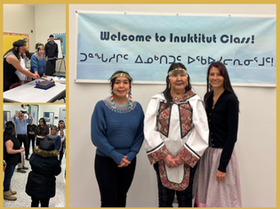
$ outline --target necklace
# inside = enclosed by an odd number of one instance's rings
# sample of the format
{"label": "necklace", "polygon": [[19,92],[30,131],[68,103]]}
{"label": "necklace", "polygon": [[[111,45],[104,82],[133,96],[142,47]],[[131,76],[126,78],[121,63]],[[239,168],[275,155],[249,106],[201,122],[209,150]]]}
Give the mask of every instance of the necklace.
{"label": "necklace", "polygon": [[182,96],[174,96],[174,97],[171,95],[174,100],[177,101],[183,98],[184,94],[180,95]]}

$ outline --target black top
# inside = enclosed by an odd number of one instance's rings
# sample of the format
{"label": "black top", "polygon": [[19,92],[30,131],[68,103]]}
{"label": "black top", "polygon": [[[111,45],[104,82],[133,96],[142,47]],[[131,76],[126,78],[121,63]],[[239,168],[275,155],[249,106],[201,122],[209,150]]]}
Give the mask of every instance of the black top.
{"label": "black top", "polygon": [[54,149],[55,145],[53,141],[44,140],[40,142],[40,145],[35,147],[34,151],[31,156],[29,162],[31,166],[32,171],[28,175],[26,187],[26,192],[29,196],[34,197],[38,199],[45,199],[50,198],[55,196],[56,190],[56,180],[55,176],[59,175],[61,171],[61,168],[59,164],[58,157],[58,152]]}
{"label": "black top", "polygon": [[209,137],[209,146],[216,148],[223,148],[218,169],[219,171],[226,172],[226,168],[228,164],[231,157],[234,146],[237,139],[238,124],[239,104],[237,97],[232,93],[225,90],[220,96],[217,101],[213,108],[213,92],[212,92],[206,105],[206,109],[208,120],[210,134]]}
{"label": "black top", "polygon": [[11,64],[6,61],[6,58],[4,58],[3,66],[4,74],[4,79],[9,80],[11,80],[13,77],[17,69]]}
{"label": "black top", "polygon": [[7,165],[17,165],[20,161],[21,163],[21,157],[20,153],[15,154],[11,154],[7,153],[7,149],[6,148],[5,143],[10,140],[13,142],[13,149],[15,150],[19,150],[20,148],[20,143],[17,138],[13,135],[6,135],[4,138],[4,160],[6,161]]}
{"label": "black top", "polygon": [[[29,137],[30,137],[34,136],[35,138],[35,134],[36,126],[35,124],[30,125],[32,124],[28,124],[27,127],[27,133]],[[33,135],[28,133],[30,132],[34,132],[34,134]]]}
{"label": "black top", "polygon": [[54,57],[58,58],[58,46],[54,41],[52,45],[50,42],[47,42],[45,45],[45,53],[47,57],[48,55],[48,58],[54,58]]}

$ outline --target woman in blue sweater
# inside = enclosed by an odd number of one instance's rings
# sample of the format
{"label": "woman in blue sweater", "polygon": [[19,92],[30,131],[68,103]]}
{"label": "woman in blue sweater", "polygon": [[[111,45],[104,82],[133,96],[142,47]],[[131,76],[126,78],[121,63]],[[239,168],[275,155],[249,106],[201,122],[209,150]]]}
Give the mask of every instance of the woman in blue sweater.
{"label": "woman in blue sweater", "polygon": [[141,105],[137,102],[131,100],[131,85],[132,79],[128,73],[124,71],[117,71],[110,78],[111,89],[112,95],[97,103],[93,112],[91,122],[91,139],[94,145],[97,147],[95,159],[95,172],[101,196],[101,207],[125,207],[126,203],[126,195],[132,182],[134,174],[136,162],[136,156],[140,149],[144,138],[143,131],[143,124],[144,114]]}
{"label": "woman in blue sweater", "polygon": [[45,51],[44,46],[43,44],[37,43],[36,46],[36,51],[31,57],[31,72],[35,74],[40,76],[41,77],[46,77],[45,73],[46,69],[46,58],[44,54]]}

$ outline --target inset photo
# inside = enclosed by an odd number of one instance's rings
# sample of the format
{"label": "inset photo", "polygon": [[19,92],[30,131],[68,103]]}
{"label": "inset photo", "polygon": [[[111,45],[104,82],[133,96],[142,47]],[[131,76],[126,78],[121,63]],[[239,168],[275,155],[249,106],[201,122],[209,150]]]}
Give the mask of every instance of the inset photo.
{"label": "inset photo", "polygon": [[3,105],[3,128],[4,132],[3,137],[3,168],[4,172],[3,179],[3,194],[4,198],[3,203],[3,207],[65,207],[66,203],[66,136],[66,109],[65,105],[36,105],[20,104],[14,105]]}
{"label": "inset photo", "polygon": [[[3,7],[3,95],[3,102],[28,103],[50,103],[54,102],[61,103],[65,103],[66,99],[66,63],[65,59],[66,53],[66,6],[63,4],[4,4]],[[20,18],[15,19],[14,16],[15,13],[19,14],[24,13]]]}

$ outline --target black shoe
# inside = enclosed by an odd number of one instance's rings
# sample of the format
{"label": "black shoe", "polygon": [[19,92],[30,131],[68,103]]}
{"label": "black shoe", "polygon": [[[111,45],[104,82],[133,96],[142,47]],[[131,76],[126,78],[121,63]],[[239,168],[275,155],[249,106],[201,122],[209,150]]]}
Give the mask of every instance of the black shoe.
{"label": "black shoe", "polygon": [[28,167],[24,167],[24,165],[22,169],[27,170],[28,170]]}
{"label": "black shoe", "polygon": [[17,172],[22,173],[26,173],[26,171],[18,168],[17,171]]}
{"label": "black shoe", "polygon": [[25,160],[29,161],[29,158],[27,157],[26,156]]}

